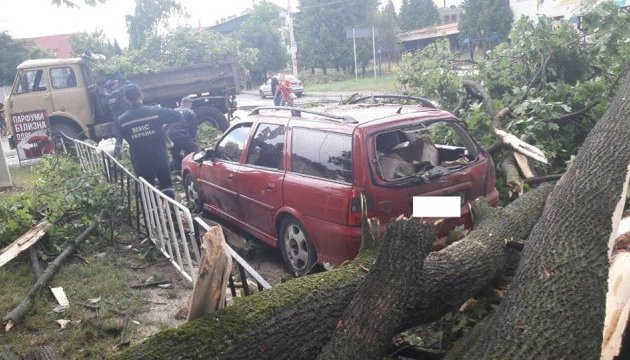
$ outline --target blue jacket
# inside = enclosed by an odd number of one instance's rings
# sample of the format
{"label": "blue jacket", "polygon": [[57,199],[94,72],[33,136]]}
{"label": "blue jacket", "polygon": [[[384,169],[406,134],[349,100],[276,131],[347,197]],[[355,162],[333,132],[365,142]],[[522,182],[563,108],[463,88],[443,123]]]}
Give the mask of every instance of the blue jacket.
{"label": "blue jacket", "polygon": [[118,117],[117,124],[121,135],[129,144],[131,158],[135,168],[143,164],[155,162],[164,162],[168,163],[168,156],[166,150],[166,139],[162,127],[166,124],[175,124],[179,122],[183,122],[182,115],[178,111],[162,107],[132,104],[127,111]]}

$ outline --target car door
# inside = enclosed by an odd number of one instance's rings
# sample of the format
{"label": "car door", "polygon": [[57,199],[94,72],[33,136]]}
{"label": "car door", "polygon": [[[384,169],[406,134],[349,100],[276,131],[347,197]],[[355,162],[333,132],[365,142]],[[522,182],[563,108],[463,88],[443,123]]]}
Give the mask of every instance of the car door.
{"label": "car door", "polygon": [[209,211],[218,213],[226,217],[236,220],[242,221],[243,217],[241,209],[238,202],[237,190],[239,169],[241,165],[240,163],[246,141],[252,125],[251,123],[242,123],[229,130],[215,146],[213,158],[205,161],[202,163],[198,178],[199,190],[206,201],[204,207],[209,207]]}
{"label": "car door", "polygon": [[245,222],[256,229],[270,236],[275,237],[274,214],[282,204],[283,190],[282,182],[284,178],[285,127],[280,124],[259,123],[247,148],[247,155],[245,163],[239,168],[237,191],[239,195],[239,201]]}

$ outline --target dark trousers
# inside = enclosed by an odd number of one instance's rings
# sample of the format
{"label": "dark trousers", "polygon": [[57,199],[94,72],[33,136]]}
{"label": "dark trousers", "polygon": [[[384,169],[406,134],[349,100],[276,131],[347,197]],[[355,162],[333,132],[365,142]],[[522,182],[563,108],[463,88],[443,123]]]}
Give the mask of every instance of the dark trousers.
{"label": "dark trousers", "polygon": [[[153,159],[149,161],[144,162],[138,161],[133,162],[134,168],[136,175],[143,178],[152,185],[157,187],[159,189],[166,195],[174,199],[175,197],[175,192],[173,186],[169,164],[167,159]],[[158,186],[156,186],[156,178]]]}
{"label": "dark trousers", "polygon": [[189,153],[194,152],[198,150],[197,144],[193,141],[191,137],[175,137],[170,139],[173,143],[173,146],[170,150],[172,156],[171,169],[173,171],[177,170],[177,171],[181,170],[181,165],[183,157]]}

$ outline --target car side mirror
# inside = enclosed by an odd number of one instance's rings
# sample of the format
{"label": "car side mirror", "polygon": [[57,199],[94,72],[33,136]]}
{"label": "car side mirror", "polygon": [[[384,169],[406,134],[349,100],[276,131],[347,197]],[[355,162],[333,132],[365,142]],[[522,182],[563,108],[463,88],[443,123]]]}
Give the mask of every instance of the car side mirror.
{"label": "car side mirror", "polygon": [[206,149],[195,152],[192,157],[192,160],[198,163],[200,163],[207,159],[210,159],[214,157],[214,150],[210,149]]}

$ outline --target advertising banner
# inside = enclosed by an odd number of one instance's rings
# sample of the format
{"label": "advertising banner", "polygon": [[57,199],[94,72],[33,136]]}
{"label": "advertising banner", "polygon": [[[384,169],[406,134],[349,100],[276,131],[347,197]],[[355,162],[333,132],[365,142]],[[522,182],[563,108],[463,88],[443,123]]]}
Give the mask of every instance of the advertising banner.
{"label": "advertising banner", "polygon": [[49,121],[45,110],[37,110],[29,112],[12,114],[11,120],[18,157],[20,161],[37,158],[45,154],[51,154],[54,149],[54,145],[50,131]]}

